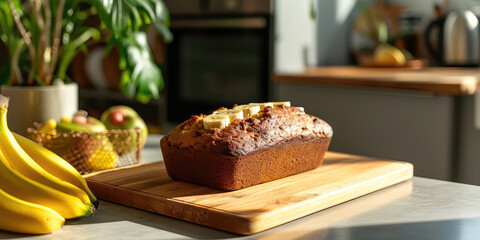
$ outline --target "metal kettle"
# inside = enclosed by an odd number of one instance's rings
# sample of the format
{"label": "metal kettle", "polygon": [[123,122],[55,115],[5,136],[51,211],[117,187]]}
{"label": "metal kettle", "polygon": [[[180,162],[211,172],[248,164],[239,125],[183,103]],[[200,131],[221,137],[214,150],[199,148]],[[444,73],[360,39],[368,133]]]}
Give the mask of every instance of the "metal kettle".
{"label": "metal kettle", "polygon": [[[474,13],[468,10],[462,11],[454,11],[450,12],[443,17],[432,22],[427,26],[425,34],[426,45],[427,49],[431,56],[443,66],[475,67],[480,65],[480,38],[479,21],[477,17]],[[437,36],[431,36],[435,28],[438,28]],[[436,44],[432,43],[432,39],[436,38]]]}

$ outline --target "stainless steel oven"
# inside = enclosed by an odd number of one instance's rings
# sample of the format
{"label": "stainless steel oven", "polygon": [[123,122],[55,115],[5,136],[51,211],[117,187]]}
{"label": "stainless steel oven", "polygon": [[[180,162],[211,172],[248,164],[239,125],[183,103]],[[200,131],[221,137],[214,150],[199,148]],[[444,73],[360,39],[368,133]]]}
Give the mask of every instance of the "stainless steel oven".
{"label": "stainless steel oven", "polygon": [[208,113],[222,106],[229,107],[236,103],[243,103],[267,101],[269,96],[272,50],[272,8],[270,0],[171,0],[166,2],[171,14],[171,28],[175,40],[167,46],[166,76],[167,100],[167,119],[172,122],[178,122],[186,120],[193,114]]}

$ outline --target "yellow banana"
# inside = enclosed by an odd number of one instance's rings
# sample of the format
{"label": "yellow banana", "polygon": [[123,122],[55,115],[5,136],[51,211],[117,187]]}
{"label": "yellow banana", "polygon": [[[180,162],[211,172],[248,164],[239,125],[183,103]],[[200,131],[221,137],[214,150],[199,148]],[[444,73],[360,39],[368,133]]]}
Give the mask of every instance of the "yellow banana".
{"label": "yellow banana", "polygon": [[0,189],[15,197],[26,201],[44,206],[52,209],[58,213],[64,218],[68,219],[91,215],[94,209],[93,207],[85,204],[79,199],[70,195],[59,191],[32,180],[24,176],[10,166],[9,162],[5,158],[2,152],[0,150]]}
{"label": "yellow banana", "polygon": [[30,234],[43,234],[50,233],[61,228],[66,220],[52,209],[25,201],[12,196],[1,189],[0,190],[0,229],[14,232]]}
{"label": "yellow banana", "polygon": [[13,133],[14,136],[20,147],[46,171],[62,180],[66,181],[72,184],[81,189],[87,193],[92,203],[98,208],[98,201],[88,187],[87,183],[77,170],[65,160],[46,148],[41,146],[33,141],[27,138],[17,134]]}
{"label": "yellow banana", "polygon": [[38,164],[20,147],[7,125],[7,117],[8,99],[7,103],[0,105],[0,150],[12,167],[25,176],[33,180],[63,192],[79,198],[84,204],[92,204],[86,192],[75,186],[54,176],[46,171]]}

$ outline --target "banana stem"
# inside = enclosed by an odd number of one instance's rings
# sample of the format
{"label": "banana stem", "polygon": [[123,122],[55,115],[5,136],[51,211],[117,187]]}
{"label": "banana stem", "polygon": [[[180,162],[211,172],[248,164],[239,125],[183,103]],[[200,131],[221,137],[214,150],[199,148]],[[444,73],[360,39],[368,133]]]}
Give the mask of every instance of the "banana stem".
{"label": "banana stem", "polygon": [[3,110],[7,110],[8,108],[10,98],[1,94],[0,95],[0,109]]}

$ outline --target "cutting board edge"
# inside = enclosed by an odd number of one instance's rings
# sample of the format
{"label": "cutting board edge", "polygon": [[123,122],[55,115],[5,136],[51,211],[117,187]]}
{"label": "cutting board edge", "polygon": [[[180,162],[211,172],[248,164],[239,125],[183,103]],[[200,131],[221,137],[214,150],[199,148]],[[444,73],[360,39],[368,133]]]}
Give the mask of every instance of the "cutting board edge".
{"label": "cutting board edge", "polygon": [[93,172],[82,175],[82,177],[86,180],[88,180],[89,177],[92,177],[99,174],[104,174],[107,172],[111,172],[126,169],[137,167],[141,165],[141,166],[158,164],[158,162],[151,162],[147,163],[138,163],[126,166],[118,167],[113,168],[100,171],[96,172]]}
{"label": "cutting board edge", "polygon": [[[93,192],[99,192],[103,194],[95,194],[100,199],[143,210],[194,223],[230,232],[246,235],[253,234],[243,229],[249,229],[250,219],[244,217],[230,212],[217,209],[184,201],[177,199],[173,199],[160,196],[156,196],[154,197],[140,191],[137,191],[123,187],[110,184],[106,184],[101,182],[89,179],[86,179],[89,186]],[[165,204],[170,207],[160,207],[149,208],[136,204],[134,199],[126,198],[115,198],[115,196],[109,196],[109,191],[119,191],[119,190],[125,193],[129,193],[133,192],[136,194],[142,195],[147,199],[151,200],[154,206],[159,204]],[[178,216],[178,212],[174,213],[165,210],[177,209],[174,204],[180,204],[184,207],[183,211],[184,217]],[[202,218],[197,218],[198,215],[202,215],[202,213],[207,211],[215,216],[210,215],[208,220],[202,220]],[[224,220],[218,224],[209,222],[209,219],[213,219],[218,218],[219,215]],[[238,226],[238,230],[230,228],[224,226]],[[198,214],[186,214],[190,212],[197,212]],[[200,206],[202,211],[198,213],[199,208],[196,206]],[[224,224],[227,222],[231,224]]]}
{"label": "cutting board edge", "polygon": [[[363,182],[350,186],[351,187],[358,185],[365,187],[365,188],[362,192],[358,192],[355,196],[350,198],[347,200],[339,200],[335,202],[331,202],[330,204],[325,204],[328,200],[323,199],[323,203],[317,203],[318,207],[301,213],[296,215],[301,215],[300,217],[296,217],[284,218],[283,221],[275,222],[270,223],[263,226],[250,225],[248,233],[239,233],[246,235],[258,233],[281,225],[304,217],[315,213],[338,205],[361,197],[409,180],[413,177],[413,165],[407,162],[391,161],[404,165],[404,167],[394,172],[388,174],[384,174],[370,180],[367,182],[374,182],[380,178],[385,178],[386,176],[391,179],[389,182],[381,181],[383,183],[372,189],[367,187],[367,183]],[[260,225],[266,221],[270,218],[277,219],[275,215],[277,215],[282,211],[286,211],[286,209],[284,208],[276,211],[273,211],[266,214],[259,215],[255,218],[249,219],[251,223],[259,223]],[[314,202],[319,200],[322,196],[311,199],[310,201]],[[349,192],[345,189],[341,189],[342,192]],[[296,207],[295,205],[290,207]],[[297,213],[300,211],[296,211]]]}

